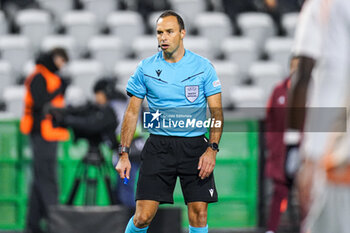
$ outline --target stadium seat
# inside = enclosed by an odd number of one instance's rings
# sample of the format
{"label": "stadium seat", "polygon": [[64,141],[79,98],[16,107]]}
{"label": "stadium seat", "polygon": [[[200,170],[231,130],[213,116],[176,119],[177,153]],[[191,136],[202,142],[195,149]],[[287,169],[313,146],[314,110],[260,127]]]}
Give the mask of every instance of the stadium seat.
{"label": "stadium seat", "polygon": [[17,13],[15,20],[20,29],[21,34],[25,36],[29,39],[32,46],[34,47],[33,52],[37,52],[39,49],[41,44],[44,37],[50,34],[53,30],[49,13],[43,10],[33,9],[25,9],[27,10],[22,10]]}
{"label": "stadium seat", "polygon": [[75,39],[71,36],[67,35],[52,35],[45,37],[42,44],[42,49],[43,51],[47,51],[52,49],[56,47],[61,47],[67,50],[69,57],[69,58],[73,60],[78,58],[78,53],[76,47],[76,43]]}
{"label": "stadium seat", "polygon": [[239,80],[240,80],[238,66],[230,61],[214,60],[213,59],[212,63],[220,80],[221,84],[222,92],[222,101],[223,107],[228,107],[231,103],[230,92],[232,87],[238,84]]}
{"label": "stadium seat", "polygon": [[274,86],[279,82],[283,80],[284,77],[282,68],[278,63],[267,61],[260,61],[253,64],[252,65],[249,71],[249,75],[252,79],[253,83],[264,90],[264,98],[263,96],[264,102],[265,102],[270,95],[272,91]]}
{"label": "stadium seat", "polygon": [[232,27],[231,22],[229,18],[225,13],[219,12],[207,12],[201,13],[195,18],[195,24],[198,30],[199,35],[209,39],[211,43],[211,47],[215,50],[215,55],[219,55],[220,49],[221,44],[225,38],[229,37],[232,33]]}
{"label": "stadium seat", "polygon": [[15,85],[11,86],[7,86],[4,91],[3,94],[3,100],[5,101],[6,105],[6,110],[11,113],[14,117],[19,118],[21,117],[24,109],[24,103],[25,89],[24,85]]}
{"label": "stadium seat", "polygon": [[93,13],[96,17],[99,27],[99,28],[103,28],[105,21],[106,16],[114,11],[118,10],[117,9],[118,4],[119,0],[81,0],[83,4],[85,9]]}
{"label": "stadium seat", "polygon": [[1,10],[0,12],[0,35],[3,35],[7,33],[7,24],[5,16],[3,12]]}
{"label": "stadium seat", "polygon": [[81,54],[86,50],[87,44],[91,37],[97,34],[98,32],[96,25],[97,25],[96,17],[93,13],[86,11],[72,11],[65,14],[62,19],[62,23],[66,29],[66,33],[71,36],[76,40],[78,52]]}
{"label": "stadium seat", "polygon": [[5,88],[5,87],[9,86],[15,83],[15,81],[12,76],[11,64],[8,61],[0,60],[0,93],[4,93],[3,92]]}
{"label": "stadium seat", "polygon": [[238,65],[241,79],[245,79],[247,75],[249,68],[253,62],[257,60],[258,58],[258,54],[256,50],[256,47],[255,42],[253,39],[246,37],[232,37],[225,39],[221,45],[221,49],[227,59],[232,62]]}
{"label": "stadium seat", "polygon": [[15,76],[18,76],[22,70],[23,66],[27,60],[31,59],[30,48],[30,43],[27,37],[19,35],[5,35],[0,37],[0,51],[2,59],[6,60],[10,63],[13,70]]}
{"label": "stadium seat", "polygon": [[186,36],[184,39],[184,45],[185,49],[188,49],[193,52],[208,59],[213,59],[214,57],[212,49],[210,46],[210,42],[207,38],[196,36]]}
{"label": "stadium seat", "polygon": [[158,11],[154,12],[153,11],[150,15],[149,13],[148,21],[148,25],[151,30],[154,34],[155,36],[156,32],[156,22],[159,16],[161,15],[162,11]]}
{"label": "stadium seat", "polygon": [[45,9],[50,11],[55,17],[55,21],[58,22],[59,22],[63,15],[67,12],[73,9],[73,5],[74,1],[70,0],[37,0],[41,7]]}
{"label": "stadium seat", "polygon": [[291,55],[291,51],[293,43],[293,39],[289,38],[277,37],[272,38],[268,39],[265,45],[265,50],[271,60],[275,62],[280,64],[283,69],[283,72],[284,76],[288,75],[289,71],[289,62]]}
{"label": "stadium seat", "polygon": [[286,30],[287,34],[288,37],[293,38],[294,38],[295,31],[299,16],[299,13],[297,12],[293,12],[295,13],[287,13],[283,15],[282,20],[282,25],[285,30]]}
{"label": "stadium seat", "polygon": [[123,60],[119,62],[117,62],[114,69],[114,73],[115,75],[118,79],[117,85],[120,89],[125,90],[126,86],[127,83],[131,75],[133,75],[137,67],[140,62],[140,60],[136,59],[126,59],[128,60]]}
{"label": "stadium seat", "polygon": [[117,37],[112,35],[113,36],[107,35],[102,35],[98,36],[95,36],[90,40],[88,44],[88,48],[91,54],[92,58],[100,62],[103,66],[107,73],[112,74],[115,63],[119,60],[124,59],[126,55],[126,51],[123,47],[121,40]]}
{"label": "stadium seat", "polygon": [[194,27],[194,20],[198,14],[203,13],[206,9],[206,2],[202,0],[170,0],[170,4],[172,5],[172,8],[182,16],[185,24],[185,28],[189,34],[190,33]]}
{"label": "stadium seat", "polygon": [[33,60],[29,60],[24,64],[23,68],[22,73],[21,73],[24,78],[25,78],[32,74],[32,73],[35,69],[35,62]]}
{"label": "stadium seat", "polygon": [[157,39],[156,37],[152,35],[153,36],[143,36],[139,37],[134,41],[132,45],[132,49],[134,52],[136,59],[144,59],[155,54],[158,50],[157,49],[158,44]]}
{"label": "stadium seat", "polygon": [[239,14],[237,20],[238,24],[242,31],[243,35],[248,37],[254,40],[256,43],[258,53],[261,54],[263,50],[265,42],[268,38],[274,36],[276,32],[275,31],[274,24],[272,19],[268,14],[264,13],[256,13],[250,12],[248,13],[243,13]]}
{"label": "stadium seat", "polygon": [[86,93],[88,92],[84,92],[84,90],[80,87],[76,85],[71,85],[69,86],[68,86],[66,91],[65,94],[65,101],[67,106],[70,106],[77,107],[85,105],[87,102],[87,98]]}
{"label": "stadium seat", "polygon": [[259,86],[250,85],[250,86],[243,85],[239,85],[231,88],[231,99],[234,104],[235,108],[263,108],[266,106],[264,98],[264,89]]}
{"label": "stadium seat", "polygon": [[101,64],[97,61],[95,60],[77,60],[69,63],[67,69],[68,74],[71,76],[72,80],[72,84],[77,86],[83,90],[85,94],[89,97],[93,96],[93,86],[96,81],[103,76],[103,68]]}
{"label": "stadium seat", "polygon": [[111,34],[113,34],[117,36],[122,39],[123,45],[126,49],[127,48],[130,52],[133,41],[139,36],[143,35],[145,30],[144,29],[143,19],[139,13],[132,11],[117,11],[108,15],[107,20],[107,26],[109,27]]}

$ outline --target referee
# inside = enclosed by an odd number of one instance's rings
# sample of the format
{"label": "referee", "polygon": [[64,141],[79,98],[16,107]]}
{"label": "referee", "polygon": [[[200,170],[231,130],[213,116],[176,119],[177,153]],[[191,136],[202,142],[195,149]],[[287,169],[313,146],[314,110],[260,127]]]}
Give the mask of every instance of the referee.
{"label": "referee", "polygon": [[[183,20],[176,12],[168,10],[162,13],[157,20],[157,38],[159,47],[162,51],[140,62],[135,72],[128,81],[127,92],[131,98],[124,116],[121,135],[121,145],[119,149],[120,158],[116,168],[121,178],[129,178],[131,166],[128,156],[130,146],[136,127],[139,111],[144,97],[146,97],[151,114],[148,127],[150,134],[141,154],[141,165],[136,195],[136,211],[126,227],[125,233],[147,232],[148,227],[157,211],[159,204],[168,203],[173,203],[173,193],[177,177],[179,177],[185,202],[188,208],[189,226],[189,233],[197,233],[208,232],[207,217],[208,203],[217,202],[217,195],[213,173],[216,160],[216,155],[219,150],[218,145],[222,133],[223,117],[221,101],[221,84],[211,63],[206,59],[184,48],[183,40],[186,34]],[[205,121],[207,104],[209,105],[211,116],[209,123]],[[204,135],[207,131],[206,124],[210,130],[210,137],[209,141]]]}

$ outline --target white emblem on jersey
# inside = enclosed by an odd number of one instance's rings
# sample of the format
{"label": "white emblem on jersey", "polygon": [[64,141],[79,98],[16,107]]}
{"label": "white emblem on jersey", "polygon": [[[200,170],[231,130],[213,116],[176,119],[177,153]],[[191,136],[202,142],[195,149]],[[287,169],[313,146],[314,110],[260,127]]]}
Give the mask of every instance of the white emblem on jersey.
{"label": "white emblem on jersey", "polygon": [[209,189],[209,194],[210,192],[211,197],[213,197],[214,191],[214,189]]}
{"label": "white emblem on jersey", "polygon": [[197,85],[194,85],[190,86],[185,86],[185,94],[187,99],[191,102],[193,102],[198,98],[199,94],[199,86]]}
{"label": "white emblem on jersey", "polygon": [[221,85],[220,81],[218,80],[217,80],[213,82],[213,87],[217,87]]}
{"label": "white emblem on jersey", "polygon": [[283,105],[285,102],[285,97],[284,96],[280,96],[278,99],[278,103],[281,105]]}

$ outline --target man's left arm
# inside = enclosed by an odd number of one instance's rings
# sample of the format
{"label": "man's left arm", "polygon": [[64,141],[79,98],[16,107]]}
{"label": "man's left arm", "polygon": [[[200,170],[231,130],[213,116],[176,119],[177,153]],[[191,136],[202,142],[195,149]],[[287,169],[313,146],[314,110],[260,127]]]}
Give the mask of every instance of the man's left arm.
{"label": "man's left arm", "polygon": [[[210,128],[210,135],[209,142],[211,143],[215,143],[219,144],[220,139],[222,134],[223,126],[223,113],[221,101],[221,93],[217,93],[208,97],[207,98],[210,111],[211,115],[211,119],[217,121],[221,122],[220,127],[215,127],[215,126]],[[214,169],[216,161],[216,158],[217,150],[213,150],[210,146],[207,149],[200,158],[198,164],[199,176],[202,180],[210,176]]]}

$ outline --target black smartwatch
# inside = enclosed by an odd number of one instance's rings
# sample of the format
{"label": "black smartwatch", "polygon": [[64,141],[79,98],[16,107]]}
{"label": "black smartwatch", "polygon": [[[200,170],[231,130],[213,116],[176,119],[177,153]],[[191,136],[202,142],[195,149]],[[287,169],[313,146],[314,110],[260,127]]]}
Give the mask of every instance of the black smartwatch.
{"label": "black smartwatch", "polygon": [[121,155],[124,153],[128,153],[129,155],[130,149],[130,148],[125,146],[119,145],[118,150],[118,154]]}
{"label": "black smartwatch", "polygon": [[219,148],[217,143],[213,142],[215,143],[209,143],[208,146],[209,147],[213,150],[219,152]]}

